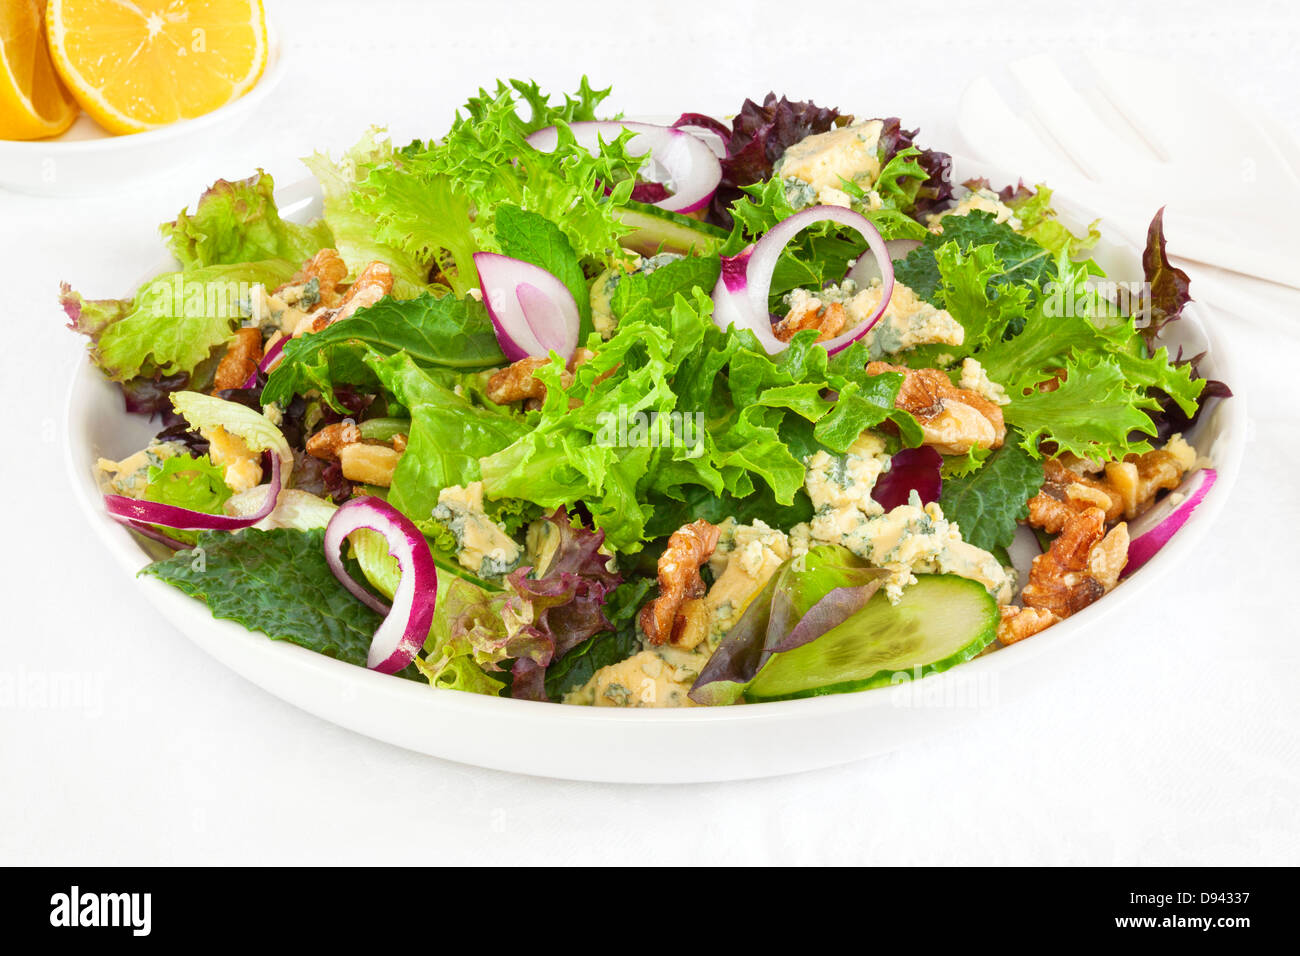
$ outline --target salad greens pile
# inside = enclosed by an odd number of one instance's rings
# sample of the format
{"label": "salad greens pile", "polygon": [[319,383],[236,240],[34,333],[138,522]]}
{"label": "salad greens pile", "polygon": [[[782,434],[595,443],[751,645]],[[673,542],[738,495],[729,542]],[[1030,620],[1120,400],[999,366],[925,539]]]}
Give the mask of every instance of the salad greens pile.
{"label": "salad greens pile", "polygon": [[[162,431],[135,497],[220,516],[241,498],[224,480],[230,456],[219,448],[221,420],[199,422],[172,407],[171,397],[214,390],[214,373],[239,327],[258,327],[283,350],[238,387],[215,389],[219,399],[263,413],[294,459],[282,500],[297,492],[313,500],[242,531],[168,531],[182,549],[145,570],[208,604],[214,615],[362,666],[381,615],[342,589],[322,554],[322,527],[337,506],[363,495],[382,498],[421,531],[439,567],[438,610],[423,651],[400,676],[469,692],[555,700],[646,647],[636,615],[657,592],[656,563],[672,533],[695,520],[788,530],[815,517],[806,469],[820,451],[843,463],[869,429],[894,453],[923,443],[922,425],[898,403],[904,372],[871,373],[865,337],[832,355],[807,328],[773,356],[750,330],[716,324],[712,294],[725,264],[797,212],[779,164],[789,146],[854,122],[835,110],[773,96],[744,103],[721,139],[721,178],[710,204],[687,217],[633,198],[646,174],[629,132],[581,145],[572,126],[604,118],[610,89],[594,90],[585,80],[557,103],[534,84],[512,79],[470,98],[443,137],[396,147],[375,129],[338,159],[319,153],[305,160],[323,191],[323,215],[305,226],[280,218],[270,174],[216,183],[161,231],[179,266],[123,300],[88,300],[65,285],[61,298],[72,328],[90,338],[92,361],[123,389],[129,411],[162,415]],[[1227,393],[1157,339],[1188,301],[1186,277],[1169,264],[1158,216],[1144,262],[1155,297],[1148,317],[1095,294],[1097,225],[1077,236],[1055,216],[1050,189],[1015,186],[998,195],[1014,219],[980,209],[933,219],[960,199],[947,154],[917,146],[915,132],[883,119],[873,184],[842,180],[843,192],[884,237],[913,246],[893,264],[895,280],[962,326],[962,344],[925,344],[887,356],[898,367],[943,369],[955,384],[968,358],[1005,391],[1005,443],[943,456],[940,508],[968,544],[1003,556],[1044,479],[1043,458],[1064,453],[1097,461],[1120,461],[1194,421],[1206,396]],[[582,361],[552,353],[535,371],[545,397],[501,404],[491,398],[493,373],[508,365],[474,263],[477,253],[497,253],[546,270],[571,294],[579,314]],[[712,665],[717,683],[703,698],[740,697],[736,660],[816,638],[873,600],[884,573],[839,548],[784,567],[744,621],[746,640]],[[286,286],[307,302],[321,290],[300,271],[321,249],[335,249],[352,279],[376,261],[392,272],[389,294],[311,333],[293,335],[259,304]],[[781,251],[768,293],[770,311],[781,316],[786,295],[839,283],[868,247],[856,232],[826,220],[804,230]],[[466,566],[464,529],[448,516],[445,491],[479,484],[484,517],[529,555],[506,572]],[[308,449],[312,437],[343,423],[401,453],[386,486],[356,479]],[[391,601],[399,574],[380,536],[354,538],[345,563],[354,579]],[[799,613],[779,628],[770,618],[773,595],[799,595]],[[527,137],[550,126],[558,133],[554,150],[534,149]],[[647,244],[680,254],[643,260],[627,251]],[[679,441],[653,441],[654,429],[671,421]],[[797,619],[817,606],[830,616],[801,628]],[[662,237],[691,235],[685,248]]]}

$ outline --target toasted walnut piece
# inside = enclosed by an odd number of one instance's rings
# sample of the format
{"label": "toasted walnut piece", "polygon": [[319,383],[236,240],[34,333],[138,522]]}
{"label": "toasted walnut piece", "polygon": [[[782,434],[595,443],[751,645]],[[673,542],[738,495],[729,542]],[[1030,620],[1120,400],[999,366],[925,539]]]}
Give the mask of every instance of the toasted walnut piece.
{"label": "toasted walnut piece", "polygon": [[1123,503],[1119,494],[1104,480],[1074,471],[1055,458],[1044,460],[1044,483],[1039,492],[1029,503],[1029,523],[1053,534],[1059,533],[1072,514],[1094,506],[1104,510],[1107,523],[1116,521],[1123,512]]}
{"label": "toasted walnut piece", "polygon": [[258,328],[241,328],[235,334],[215,373],[213,393],[221,390],[239,388],[256,372],[259,362],[262,357],[262,334]]}
{"label": "toasted walnut piece", "polygon": [[716,548],[720,533],[720,528],[700,519],[678,529],[669,539],[666,547],[658,562],[659,596],[645,605],[639,614],[639,624],[651,643],[657,645],[678,639],[686,622],[679,619],[679,611],[686,601],[702,597],[707,589],[698,571]]}
{"label": "toasted walnut piece", "polygon": [[1123,519],[1131,520],[1151,508],[1159,491],[1176,488],[1188,470],[1195,465],[1195,451],[1178,437],[1169,441],[1166,448],[1128,456],[1122,461],[1105,463],[1100,478],[1070,467],[1079,460],[1065,457],[1048,459],[1044,462],[1045,481],[1040,491],[1029,503],[1029,524],[1058,534],[1071,514],[1097,506],[1105,512],[1107,524]]}
{"label": "toasted walnut piece", "polygon": [[487,398],[497,404],[508,404],[526,399],[544,399],[546,394],[545,384],[533,374],[550,363],[550,358],[529,356],[515,362],[491,376],[485,390]]}
{"label": "toasted walnut piece", "polygon": [[330,320],[332,322],[341,321],[349,317],[359,309],[373,305],[391,292],[394,284],[394,274],[388,265],[379,261],[373,261],[365,268],[347,290],[342,299],[337,312]]}
{"label": "toasted walnut piece", "polygon": [[846,322],[846,314],[842,303],[831,303],[815,309],[810,308],[799,312],[792,311],[773,327],[773,333],[779,341],[789,342],[797,332],[812,328],[820,331],[815,341],[820,342],[829,340],[839,334]]}
{"label": "toasted walnut piece", "polygon": [[867,364],[866,370],[869,375],[897,372],[905,376],[894,405],[913,414],[923,429],[923,444],[933,447],[943,454],[965,454],[974,447],[997,448],[1003,444],[1007,432],[1001,407],[978,392],[954,386],[946,374],[938,369],[917,369],[876,361]]}
{"label": "toasted walnut piece", "polygon": [[1116,585],[1128,559],[1129,537],[1126,523],[1122,522],[1111,529],[1103,540],[1090,550],[1088,558],[1088,573],[1100,583],[1105,591],[1113,589]]}
{"label": "toasted walnut piece", "polygon": [[1012,644],[1041,632],[1059,620],[1056,614],[1049,610],[1029,607],[1004,606],[1000,608],[1001,616],[997,633],[997,641],[1005,646]]}
{"label": "toasted walnut piece", "polygon": [[345,447],[362,442],[361,434],[357,425],[349,420],[325,426],[308,439],[304,448],[310,456],[326,460],[338,460],[340,451]]}
{"label": "toasted walnut piece", "polygon": [[295,337],[320,331],[330,325],[348,318],[361,308],[373,305],[392,291],[394,280],[393,272],[387,264],[379,261],[371,262],[341,296],[335,295],[328,304],[322,297],[320,306],[302,318],[292,332]]}
{"label": "toasted walnut piece", "polygon": [[386,487],[391,485],[393,474],[401,458],[401,454],[387,445],[358,443],[346,445],[339,450],[338,455],[343,476],[351,481]]}
{"label": "toasted walnut piece", "polygon": [[1106,468],[1107,479],[1118,489],[1122,489],[1124,501],[1124,517],[1130,520],[1148,510],[1160,490],[1171,490],[1177,487],[1185,474],[1195,463],[1194,458],[1189,462],[1167,449],[1160,449],[1147,452],[1137,456],[1130,456],[1122,463],[1109,463]]}
{"label": "toasted walnut piece", "polygon": [[1022,597],[1024,606],[1050,611],[1060,618],[1068,617],[1095,601],[1115,586],[1127,557],[1128,538],[1126,525],[1120,524],[1107,535],[1105,514],[1100,508],[1090,507],[1071,515],[1047,552],[1035,558]]}
{"label": "toasted walnut piece", "polygon": [[1031,525],[1042,529],[1051,534],[1059,533],[1071,517],[1077,513],[1068,503],[1042,491],[1028,501],[1028,520]]}
{"label": "toasted walnut piece", "polygon": [[399,433],[394,435],[391,440],[391,444],[394,450],[400,453],[405,451],[408,444],[408,435]]}
{"label": "toasted walnut piece", "polygon": [[274,291],[279,294],[290,288],[303,285],[314,278],[318,281],[319,294],[318,305],[328,308],[332,308],[338,305],[341,298],[336,288],[345,280],[348,271],[346,265],[336,250],[331,248],[326,248],[319,251],[286,283]]}

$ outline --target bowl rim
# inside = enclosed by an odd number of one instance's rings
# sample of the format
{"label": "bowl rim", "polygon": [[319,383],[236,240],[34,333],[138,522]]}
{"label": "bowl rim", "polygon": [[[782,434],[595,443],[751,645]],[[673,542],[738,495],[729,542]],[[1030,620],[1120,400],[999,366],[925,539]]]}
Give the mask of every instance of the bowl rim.
{"label": "bowl rim", "polygon": [[[432,707],[469,718],[515,714],[522,718],[575,726],[596,723],[666,725],[729,722],[760,723],[815,716],[824,717],[881,707],[898,707],[912,691],[912,681],[858,692],[732,706],[677,708],[615,708],[585,707],[473,694],[391,678],[213,617],[206,605],[152,577],[137,580],[148,600],[189,639],[252,682],[266,686],[243,662],[243,654],[222,653],[221,640],[297,678],[364,687],[368,700],[380,695],[402,705]],[[1012,669],[1077,642],[1082,634],[1147,591],[1154,582],[1192,554],[1222,510],[1240,472],[1246,444],[1248,420],[1245,386],[1233,356],[1208,318],[1215,310],[1194,300],[1179,321],[1203,336],[1217,376],[1233,384],[1232,400],[1219,400],[1207,415],[1221,418],[1214,466],[1218,476],[1214,486],[1178,533],[1146,564],[1105,597],[1058,624],[1036,640],[1019,642],[978,657],[928,679],[960,677],[977,680]],[[131,532],[106,514],[92,475],[79,462],[84,436],[76,428],[85,425],[92,392],[106,381],[83,356],[72,376],[63,406],[64,464],[76,497],[96,533],[118,562],[134,577],[151,560]],[[286,219],[302,215],[320,193],[313,179],[305,177],[277,190],[277,199],[285,199]],[[1053,206],[1074,222],[1088,222],[1066,198],[1054,196]],[[1116,237],[1105,237],[1127,255],[1137,255],[1137,249]],[[970,164],[962,161],[996,176],[988,163]],[[314,711],[335,724],[338,718]],[[157,268],[141,281],[158,274]]]}

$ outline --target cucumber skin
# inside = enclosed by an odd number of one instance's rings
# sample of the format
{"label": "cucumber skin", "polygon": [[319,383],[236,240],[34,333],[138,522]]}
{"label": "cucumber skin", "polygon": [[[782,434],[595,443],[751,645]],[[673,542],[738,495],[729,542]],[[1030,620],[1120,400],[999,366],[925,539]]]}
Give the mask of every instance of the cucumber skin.
{"label": "cucumber skin", "polygon": [[[757,696],[746,691],[742,699],[747,703],[765,703],[863,691],[892,685],[895,675],[904,674],[907,680],[914,679],[915,668],[907,671],[883,670],[865,679],[830,684],[791,693],[772,696]],[[938,661],[921,666],[919,679],[948,670],[977,656],[997,638],[998,617],[994,616],[978,636],[960,650]]]}
{"label": "cucumber skin", "polygon": [[[629,201],[624,209],[633,216],[624,222],[635,227],[633,232],[622,241],[624,245],[644,255],[653,255],[661,249],[683,253],[712,254],[727,237],[727,233],[716,226],[644,203]],[[645,231],[646,227],[639,223],[637,217],[643,220],[657,220],[665,232],[680,230],[692,234],[690,243],[671,242],[660,236],[657,243],[637,242],[637,234]]]}

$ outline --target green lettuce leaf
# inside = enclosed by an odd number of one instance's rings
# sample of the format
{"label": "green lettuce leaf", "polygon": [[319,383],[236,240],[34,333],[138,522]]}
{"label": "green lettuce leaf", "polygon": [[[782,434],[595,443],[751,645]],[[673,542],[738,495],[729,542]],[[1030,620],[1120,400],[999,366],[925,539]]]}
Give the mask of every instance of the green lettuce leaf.
{"label": "green lettuce leaf", "polygon": [[[394,473],[387,501],[414,520],[429,520],[441,489],[481,479],[479,461],[524,438],[529,430],[523,419],[498,408],[483,407],[434,380],[404,352],[387,356],[371,351],[364,360],[386,390],[411,412],[411,425],[407,447]],[[519,497],[544,505],[548,502],[526,493],[502,496]]]}
{"label": "green lettuce leaf", "polygon": [[1084,458],[1118,459],[1128,454],[1150,450],[1149,442],[1134,438],[1135,433],[1153,435],[1155,430],[1147,411],[1158,408],[1158,401],[1133,386],[1113,357],[1093,354],[1069,358],[1064,366],[1065,377],[1054,391],[1011,392],[1012,402],[1004,408],[1005,420],[1023,433],[1022,446],[1037,455],[1039,440],[1051,440],[1059,452],[1069,452]]}
{"label": "green lettuce leaf", "polygon": [[[171,505],[207,514],[222,514],[222,506],[232,495],[232,491],[224,481],[224,468],[213,465],[207,456],[178,455],[163,460],[161,466],[150,466],[147,477],[148,482],[143,491],[144,500]],[[198,532],[158,527],[161,531],[178,540],[193,544],[197,539]]]}
{"label": "green lettuce leaf", "polygon": [[184,269],[274,259],[301,263],[332,243],[333,238],[327,224],[320,220],[305,226],[283,221],[279,214],[274,197],[274,180],[260,169],[253,177],[236,181],[218,180],[200,198],[193,213],[182,210],[175,220],[160,227],[167,244]]}
{"label": "green lettuce leaf", "polygon": [[224,469],[214,465],[206,455],[197,457],[179,455],[163,460],[161,466],[151,466],[148,472],[148,482],[143,493],[144,500],[172,505],[209,514],[220,514],[222,505],[233,493],[224,481]]}
{"label": "green lettuce leaf", "polygon": [[958,476],[944,478],[940,502],[945,518],[960,525],[963,540],[985,550],[1008,546],[1015,534],[1017,522],[1027,516],[1027,501],[1036,494],[1044,479],[1043,467],[1023,446],[1021,437],[1013,428],[1008,434],[1004,445],[988,454],[977,469]]}
{"label": "green lettuce leaf", "polygon": [[[750,331],[719,330],[711,319],[711,301],[699,288],[690,298],[677,293],[670,307],[650,303],[651,283],[632,283],[619,303],[636,321],[621,320],[614,337],[598,346],[596,358],[578,368],[567,390],[560,383],[560,362],[537,372],[548,388],[536,427],[516,443],[481,461],[486,496],[527,498],[549,508],[583,503],[615,549],[635,553],[674,519],[680,525],[684,507],[698,515],[747,513],[773,521],[807,512],[802,457],[822,447],[843,452],[866,428],[894,421],[908,443],[920,442],[920,428],[910,416],[893,408],[901,375],[867,376],[865,346],[852,346],[829,361],[825,349],[813,344],[816,331],[801,332],[778,357],[769,357]],[[825,397],[828,389],[840,393],[836,403]],[[666,423],[673,433],[655,432]],[[648,298],[633,298],[639,288]]]}
{"label": "green lettuce leaf", "polygon": [[560,279],[574,296],[580,315],[580,341],[585,340],[593,331],[588,283],[578,258],[563,231],[547,218],[506,203],[496,210],[496,237],[501,251],[504,255],[536,265]]}
{"label": "green lettuce leaf", "polygon": [[[595,156],[578,144],[563,118],[551,113],[558,129],[558,144],[552,152],[540,152],[525,141],[526,129],[519,116],[520,98],[527,102],[539,95],[529,86],[525,96],[517,87],[501,85],[493,96],[484,93],[470,102],[444,138],[435,142],[415,142],[387,157],[369,164],[366,176],[357,183],[350,196],[353,208],[369,217],[373,234],[428,268],[435,269],[459,296],[478,284],[471,256],[476,251],[500,252],[495,220],[500,209],[510,206],[535,213],[557,225],[581,260],[608,267],[620,258],[619,243],[628,230],[617,217],[618,208],[628,201],[642,157],[627,153],[628,132],[602,147]],[[586,85],[577,98],[588,105],[572,107],[575,114],[595,104],[594,95]]]}
{"label": "green lettuce leaf", "polygon": [[679,294],[689,299],[696,289],[712,290],[719,277],[721,266],[719,256],[686,256],[667,263],[648,273],[633,273],[621,275],[610,299],[611,313],[619,323],[650,320],[659,311],[671,308]]}
{"label": "green lettuce leaf", "polygon": [[963,327],[965,335],[961,346],[942,346],[942,351],[955,361],[993,343],[1001,341],[1009,329],[1020,331],[1033,291],[1027,286],[996,283],[995,279],[1006,274],[1005,265],[997,258],[996,246],[992,244],[970,247],[964,253],[959,243],[950,241],[935,249],[935,259],[940,277],[940,286],[936,297],[944,302],[944,307]]}
{"label": "green lettuce leaf", "polygon": [[91,358],[113,381],[125,381],[145,372],[162,375],[193,371],[215,348],[227,342],[246,315],[248,298],[255,283],[274,289],[296,273],[298,265],[288,260],[276,260],[207,266],[162,275],[145,284],[132,300],[114,307],[100,300],[89,304],[67,289],[63,296],[65,310],[79,309],[80,318],[72,320],[77,329],[92,339]]}
{"label": "green lettuce leaf", "polygon": [[1021,223],[1020,232],[1054,254],[1059,254],[1068,250],[1076,255],[1088,252],[1100,239],[1100,220],[1095,220],[1088,226],[1084,236],[1077,236],[1058,220],[1056,211],[1051,206],[1052,191],[1043,184],[1038,184],[1033,191],[1023,188],[1005,202],[1016,214]]}
{"label": "green lettuce leaf", "polygon": [[397,245],[387,242],[378,236],[373,219],[351,200],[359,179],[364,179],[371,168],[391,161],[393,150],[382,129],[372,128],[336,162],[324,153],[316,153],[302,160],[321,185],[323,196],[323,219],[333,235],[334,247],[349,268],[349,277],[355,277],[371,262],[380,261],[389,265],[394,274],[393,298],[411,298],[426,290],[429,284],[428,267]]}
{"label": "green lettuce leaf", "polygon": [[993,245],[992,258],[1001,264],[1001,269],[987,276],[988,296],[993,300],[998,286],[1021,285],[1038,290],[1056,275],[1055,258],[1050,251],[1031,239],[1021,235],[1005,223],[998,224],[991,213],[980,210],[961,216],[950,216],[943,218],[943,234],[927,233],[922,245],[895,265],[895,278],[925,299],[940,308],[946,307],[942,292],[943,282],[936,256],[937,250],[948,243],[956,243],[959,250],[964,253],[975,247]]}
{"label": "green lettuce leaf", "polygon": [[294,396],[316,388],[332,405],[334,384],[362,385],[375,383],[373,372],[364,360],[372,352],[387,356],[403,351],[416,365],[466,369],[480,369],[505,363],[484,305],[472,298],[460,299],[450,295],[439,297],[426,293],[416,298],[404,300],[387,298],[315,333],[288,340],[280,364],[272,371],[262,393],[262,403],[286,403]]}

